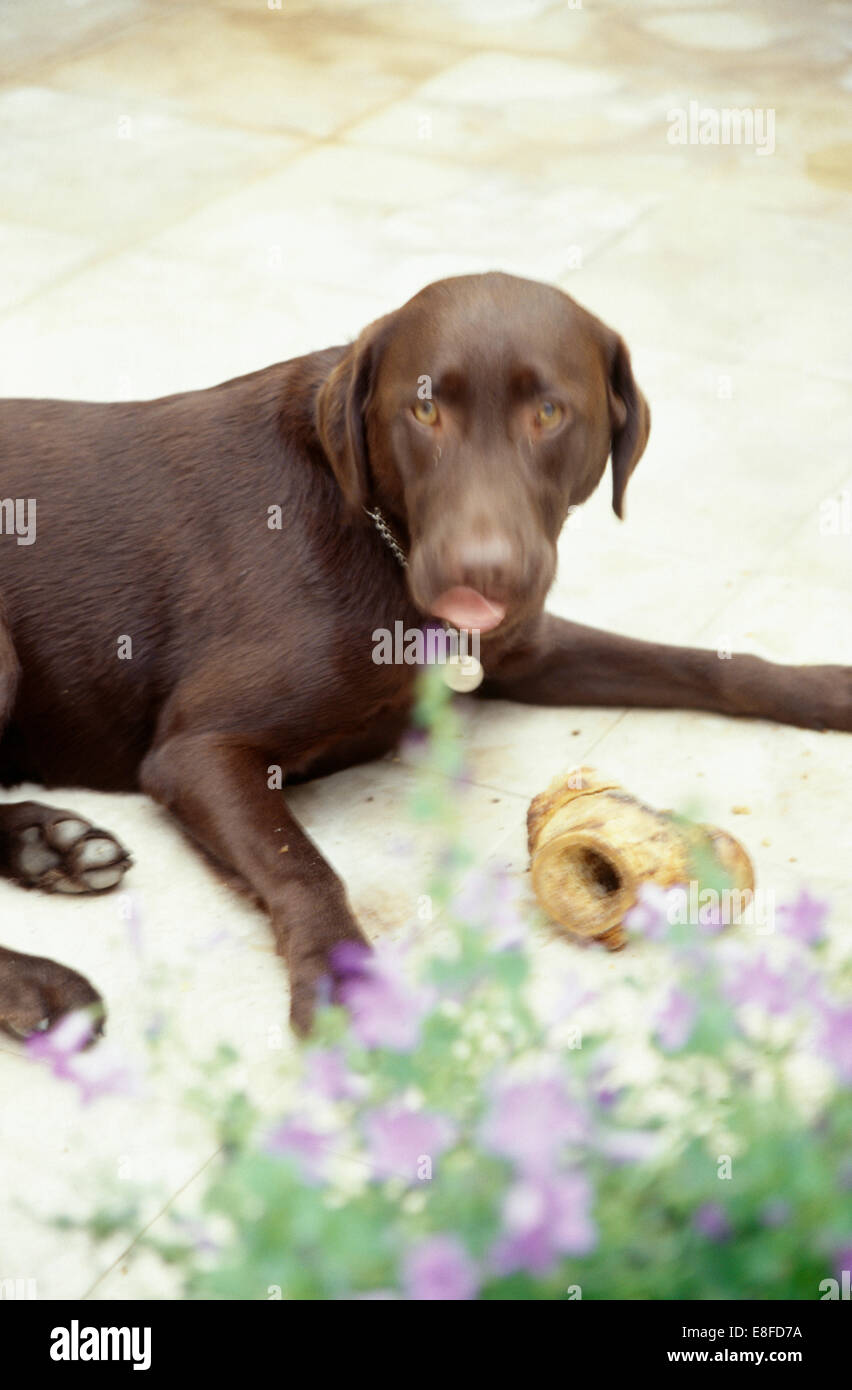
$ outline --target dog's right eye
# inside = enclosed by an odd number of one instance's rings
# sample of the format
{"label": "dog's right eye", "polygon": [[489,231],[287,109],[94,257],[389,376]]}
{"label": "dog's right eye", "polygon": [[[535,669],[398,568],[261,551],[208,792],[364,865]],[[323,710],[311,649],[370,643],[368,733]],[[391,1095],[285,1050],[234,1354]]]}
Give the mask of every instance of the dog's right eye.
{"label": "dog's right eye", "polygon": [[547,399],[539,405],[535,417],[537,425],[544,430],[552,430],[562,421],[564,413],[562,407]]}
{"label": "dog's right eye", "polygon": [[419,422],[429,426],[434,426],[438,421],[439,416],[437,408],[433,400],[429,399],[418,400],[413,407],[413,413],[415,417]]}

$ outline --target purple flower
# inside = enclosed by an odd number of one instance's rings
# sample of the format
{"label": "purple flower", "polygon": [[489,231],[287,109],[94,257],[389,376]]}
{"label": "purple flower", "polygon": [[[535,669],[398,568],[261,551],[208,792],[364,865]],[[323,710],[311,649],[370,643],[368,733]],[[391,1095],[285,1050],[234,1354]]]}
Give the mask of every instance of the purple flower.
{"label": "purple flower", "polygon": [[841,1248],[837,1253],[834,1266],[836,1277],[840,1280],[845,1272],[852,1272],[852,1243],[844,1248]]}
{"label": "purple flower", "polygon": [[823,1007],[820,1036],[818,1045],[820,1053],[830,1062],[840,1083],[844,1085],[852,1085],[852,1004],[838,1005],[828,1002]]}
{"label": "purple flower", "polygon": [[824,929],[831,905],[826,901],[811,897],[803,888],[796,900],[779,908],[778,914],[781,919],[783,932],[805,945],[813,945],[822,940],[825,934]]}
{"label": "purple flower", "polygon": [[407,754],[413,757],[422,756],[428,748],[428,731],[424,728],[412,726],[405,730],[398,744],[398,750],[403,755]]}
{"label": "purple flower", "polygon": [[474,1299],[478,1286],[478,1281],[474,1263],[465,1248],[454,1236],[436,1235],[420,1242],[405,1255],[403,1273],[406,1296],[411,1300],[465,1301]]}
{"label": "purple flower", "polygon": [[792,1215],[792,1208],[789,1202],[783,1199],[778,1198],[767,1201],[760,1210],[760,1218],[763,1224],[770,1228],[776,1228],[786,1224]]}
{"label": "purple flower", "polygon": [[486,928],[491,932],[494,945],[499,949],[517,949],[527,937],[527,927],[518,910],[516,888],[503,868],[486,870],[472,870],[467,873],[450,904],[450,913],[461,922]]}
{"label": "purple flower", "polygon": [[111,1094],[131,1096],[139,1092],[139,1075],[118,1052],[103,1043],[91,1051],[84,1051],[93,1038],[95,1030],[91,1015],[87,1010],[80,1010],[64,1016],[52,1029],[27,1039],[26,1053],[33,1060],[43,1062],[57,1078],[68,1081],[77,1086],[82,1104],[87,1105],[100,1096]]}
{"label": "purple flower", "polygon": [[185,1232],[197,1254],[216,1254],[220,1252],[221,1246],[211,1238],[206,1229],[201,1222],[191,1217],[178,1213],[172,1213],[172,1221]]}
{"label": "purple flower", "polygon": [[520,913],[518,904],[517,887],[503,867],[492,870],[490,877],[491,892],[488,904],[488,924],[490,928],[494,945],[500,950],[517,949],[522,946],[528,935],[527,925]]}
{"label": "purple flower", "polygon": [[784,974],[771,966],[765,953],[744,962],[740,956],[735,957],[726,974],[723,990],[730,1002],[736,1005],[757,1005],[771,1014],[782,1014],[788,1012],[801,997],[804,991],[810,984],[810,977],[803,977],[801,972]]}
{"label": "purple flower", "polygon": [[362,1088],[362,1078],[355,1076],[349,1071],[343,1054],[337,1049],[314,1049],[309,1053],[306,1061],[305,1082],[307,1089],[331,1101],[350,1099],[359,1093]]}
{"label": "purple flower", "polygon": [[263,1146],[265,1152],[274,1156],[294,1159],[303,1178],[310,1183],[320,1182],[324,1175],[328,1137],[308,1124],[288,1118],[269,1133]]}
{"label": "purple flower", "polygon": [[588,1134],[588,1122],[584,1109],[568,1096],[562,1081],[557,1078],[544,1078],[506,1084],[497,1089],[482,1128],[482,1142],[490,1150],[513,1161],[521,1170],[529,1172],[548,1170],[566,1144],[582,1141]]}
{"label": "purple flower", "polygon": [[70,1079],[70,1060],[91,1042],[95,1031],[91,1014],[85,1010],[78,1010],[66,1015],[47,1031],[30,1036],[25,1043],[26,1054],[33,1060],[44,1062],[57,1078]]}
{"label": "purple flower", "polygon": [[726,923],[720,905],[713,903],[699,907],[697,917],[697,924],[702,934],[706,936],[716,935],[725,929]]}
{"label": "purple flower", "polygon": [[522,1269],[536,1275],[548,1275],[562,1255],[584,1255],[594,1248],[598,1236],[591,1216],[592,1190],[585,1176],[574,1171],[553,1177],[529,1176],[515,1184],[506,1195],[503,1208],[504,1232],[492,1251],[493,1264],[499,1273],[506,1274]]}
{"label": "purple flower", "polygon": [[693,1223],[696,1230],[702,1235],[714,1241],[725,1241],[731,1234],[732,1229],[726,1212],[721,1204],[717,1202],[708,1202],[699,1207],[695,1214]]}
{"label": "purple flower", "polygon": [[412,986],[403,974],[399,958],[386,946],[372,952],[357,943],[347,942],[334,949],[332,964],[338,983],[338,997],[349,1013],[352,1031],[357,1039],[367,1048],[385,1048],[400,1052],[411,1051],[418,1042],[421,1024],[435,1000],[432,992]]}
{"label": "purple flower", "polygon": [[662,1010],[657,1014],[655,1035],[659,1045],[664,1051],[675,1052],[684,1047],[691,1034],[697,1011],[696,1003],[685,991],[672,987]]}
{"label": "purple flower", "polygon": [[650,940],[663,940],[669,931],[669,915],[671,903],[670,893],[684,890],[680,889],[665,890],[653,881],[646,881],[639,886],[637,903],[624,915],[623,924],[628,930]]}
{"label": "purple flower", "polygon": [[602,1110],[607,1111],[614,1107],[624,1092],[624,1086],[615,1082],[615,1070],[612,1052],[608,1046],[602,1046],[597,1052],[590,1071],[589,1082],[591,1093],[596,1103]]}
{"label": "purple flower", "polygon": [[119,1054],[107,1045],[101,1043],[92,1051],[78,1054],[68,1061],[68,1078],[78,1086],[81,1104],[86,1105],[103,1096],[110,1095],[133,1097],[140,1093],[140,1079],[138,1071]]}
{"label": "purple flower", "polygon": [[142,955],[143,951],[141,923],[141,917],[135,899],[129,893],[123,893],[119,899],[119,912],[126,926],[129,941],[132,948],[138,955]]}
{"label": "purple flower", "polygon": [[559,980],[555,993],[551,999],[542,1006],[542,1014],[548,1025],[555,1028],[574,1015],[585,1005],[596,998],[596,992],[586,989],[579,984],[572,972],[565,972]]}
{"label": "purple flower", "polygon": [[455,1140],[455,1128],[446,1117],[421,1110],[406,1109],[397,1104],[389,1104],[371,1111],[365,1122],[366,1139],[374,1176],[379,1179],[397,1176],[412,1181],[432,1177],[432,1162],[447,1150]]}

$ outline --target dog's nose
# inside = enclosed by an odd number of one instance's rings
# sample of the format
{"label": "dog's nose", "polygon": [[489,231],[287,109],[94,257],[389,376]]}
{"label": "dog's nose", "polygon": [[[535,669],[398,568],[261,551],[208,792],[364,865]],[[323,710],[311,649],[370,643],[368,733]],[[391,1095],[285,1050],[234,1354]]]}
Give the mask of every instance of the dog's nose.
{"label": "dog's nose", "polygon": [[484,535],[467,537],[460,544],[456,551],[454,568],[458,573],[460,583],[474,587],[487,595],[502,596],[506,590],[514,564],[514,550],[508,538],[499,533],[493,532]]}
{"label": "dog's nose", "polygon": [[431,612],[456,627],[490,631],[502,622],[506,613],[506,598],[511,587],[510,576],[514,553],[510,541],[499,533],[483,531],[470,533],[447,541],[443,556],[442,575],[450,584],[432,601]]}

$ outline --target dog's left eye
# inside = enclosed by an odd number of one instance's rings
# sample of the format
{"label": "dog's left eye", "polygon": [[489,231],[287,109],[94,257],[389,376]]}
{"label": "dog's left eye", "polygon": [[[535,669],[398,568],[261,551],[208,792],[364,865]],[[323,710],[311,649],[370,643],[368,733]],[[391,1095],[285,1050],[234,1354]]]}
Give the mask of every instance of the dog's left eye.
{"label": "dog's left eye", "polygon": [[434,402],[430,399],[418,400],[413,408],[413,412],[417,420],[426,425],[435,425],[438,420],[438,411]]}
{"label": "dog's left eye", "polygon": [[553,429],[563,419],[563,409],[552,401],[544,401],[539,406],[536,412],[535,419],[540,428],[546,430]]}

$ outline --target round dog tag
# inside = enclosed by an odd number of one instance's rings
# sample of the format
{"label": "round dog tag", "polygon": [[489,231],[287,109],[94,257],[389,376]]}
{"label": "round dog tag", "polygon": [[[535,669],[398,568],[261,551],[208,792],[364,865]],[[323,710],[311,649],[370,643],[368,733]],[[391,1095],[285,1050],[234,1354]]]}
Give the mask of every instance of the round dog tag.
{"label": "round dog tag", "polygon": [[473,691],[481,684],[484,677],[484,671],[483,667],[477,658],[469,654],[462,656],[457,654],[449,657],[442,668],[443,680],[451,690],[457,693],[468,693]]}

